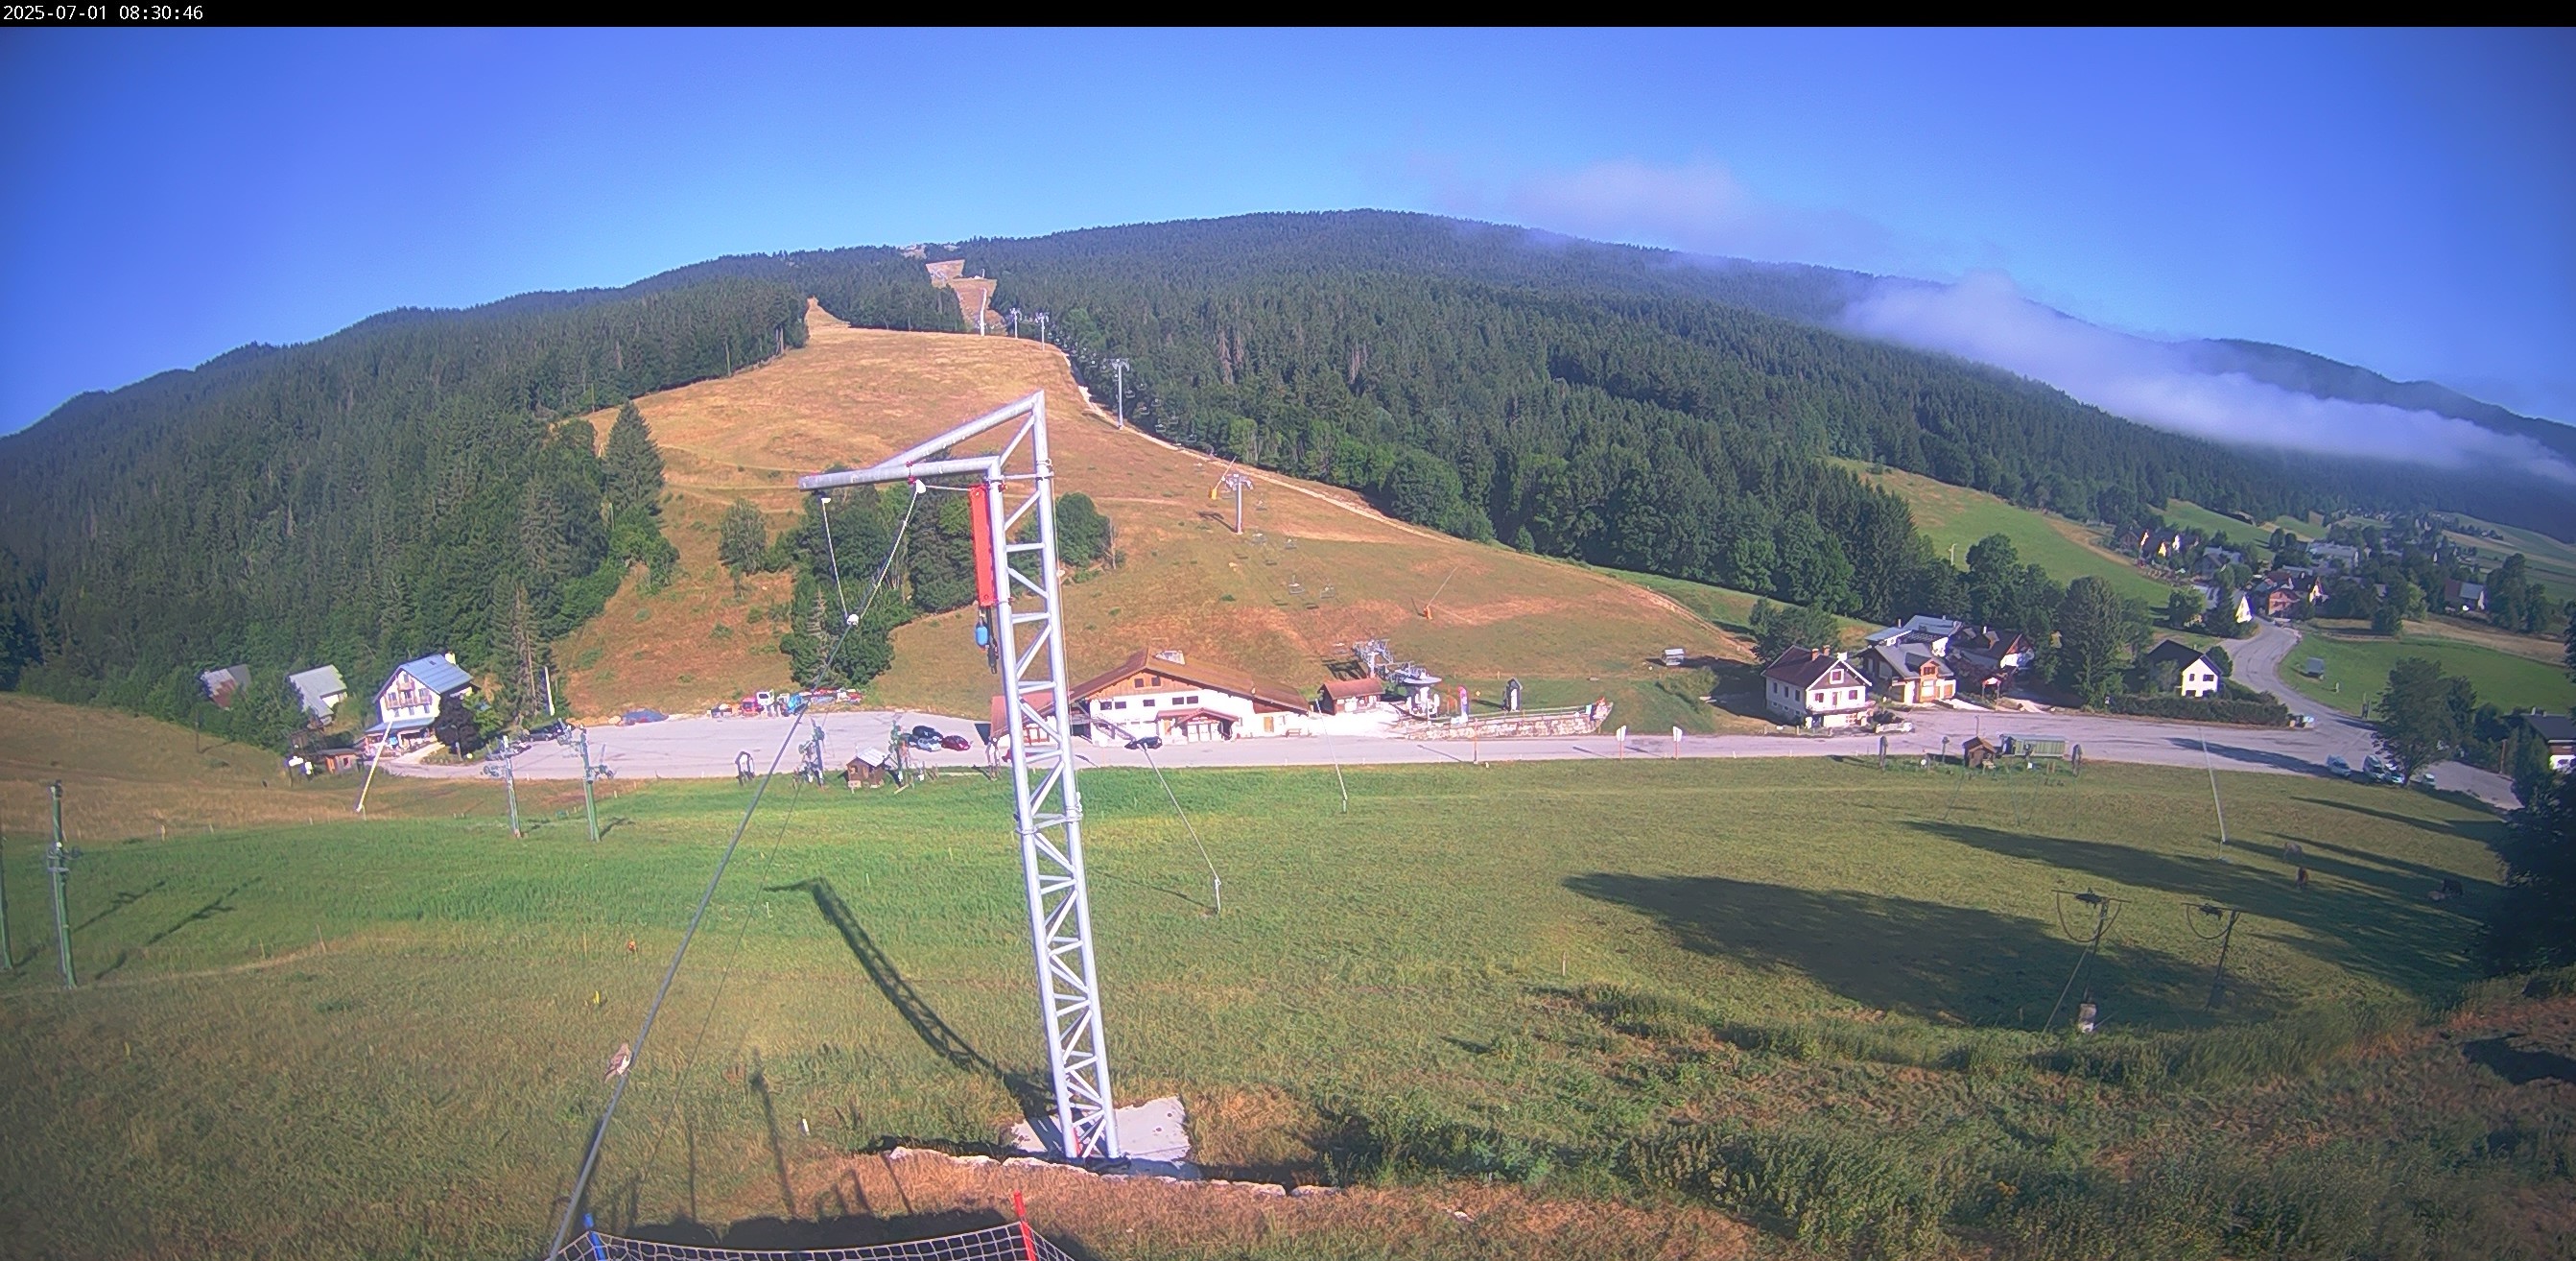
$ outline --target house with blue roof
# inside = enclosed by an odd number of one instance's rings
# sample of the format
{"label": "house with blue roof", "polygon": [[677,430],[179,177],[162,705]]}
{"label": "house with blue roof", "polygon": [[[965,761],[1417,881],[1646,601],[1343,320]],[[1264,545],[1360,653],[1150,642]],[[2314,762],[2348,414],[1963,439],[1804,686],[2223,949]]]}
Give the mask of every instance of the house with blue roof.
{"label": "house with blue roof", "polygon": [[388,744],[408,749],[426,741],[444,698],[471,690],[471,676],[455,663],[452,653],[421,657],[398,666],[376,696],[380,719],[366,730],[367,743],[371,748]]}

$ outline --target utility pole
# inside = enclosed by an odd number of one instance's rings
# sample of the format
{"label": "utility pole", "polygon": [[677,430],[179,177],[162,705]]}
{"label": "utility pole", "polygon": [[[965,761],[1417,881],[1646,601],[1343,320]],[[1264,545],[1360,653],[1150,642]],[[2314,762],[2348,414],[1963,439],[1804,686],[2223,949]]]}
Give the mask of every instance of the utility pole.
{"label": "utility pole", "polygon": [[77,988],[69,941],[65,894],[65,876],[68,870],[69,855],[65,847],[62,817],[62,784],[57,780],[49,785],[53,817],[53,840],[45,856],[45,870],[49,873],[59,964],[65,990]]}
{"label": "utility pole", "polygon": [[515,780],[513,762],[513,752],[508,737],[505,733],[500,739],[502,768],[508,802],[510,829],[514,838],[524,838],[515,796]]}
{"label": "utility pole", "polygon": [[1048,341],[1047,331],[1049,320],[1047,313],[1040,311],[1035,314],[1034,318],[1038,328],[1041,341]]}
{"label": "utility pole", "polygon": [[1130,365],[1129,361],[1123,357],[1110,359],[1107,364],[1113,371],[1116,383],[1116,413],[1118,428],[1124,428],[1123,396],[1123,375]]}
{"label": "utility pole", "polygon": [[593,784],[595,772],[589,758],[586,728],[576,727],[578,749],[583,769],[582,777],[585,797],[585,810],[591,839],[595,844],[600,837],[596,814]]}

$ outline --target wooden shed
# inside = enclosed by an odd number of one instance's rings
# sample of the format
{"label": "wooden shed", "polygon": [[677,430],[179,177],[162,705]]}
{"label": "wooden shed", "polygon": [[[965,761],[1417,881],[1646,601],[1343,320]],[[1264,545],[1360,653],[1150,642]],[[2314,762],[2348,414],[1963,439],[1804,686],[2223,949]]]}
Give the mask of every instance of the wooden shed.
{"label": "wooden shed", "polygon": [[1981,737],[1971,737],[1962,747],[1962,762],[1968,769],[1988,769],[1997,765],[2003,753],[1998,745]]}

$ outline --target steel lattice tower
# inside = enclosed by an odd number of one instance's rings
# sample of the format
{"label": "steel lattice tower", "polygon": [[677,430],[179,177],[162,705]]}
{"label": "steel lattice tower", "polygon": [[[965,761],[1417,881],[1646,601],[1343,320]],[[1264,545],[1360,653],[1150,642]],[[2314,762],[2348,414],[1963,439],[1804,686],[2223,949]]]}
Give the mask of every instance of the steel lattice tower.
{"label": "steel lattice tower", "polygon": [[[1087,893],[1059,587],[1053,481],[1044,392],[1039,391],[926,441],[867,469],[800,477],[805,490],[962,476],[977,487],[979,601],[992,607],[1006,728],[992,734],[1007,742],[1038,989],[1054,1093],[1056,1151],[1071,1160],[1120,1158]],[[996,454],[942,457],[942,453],[997,429],[1008,435]],[[1011,564],[1016,557],[1035,561],[1033,575]]]}

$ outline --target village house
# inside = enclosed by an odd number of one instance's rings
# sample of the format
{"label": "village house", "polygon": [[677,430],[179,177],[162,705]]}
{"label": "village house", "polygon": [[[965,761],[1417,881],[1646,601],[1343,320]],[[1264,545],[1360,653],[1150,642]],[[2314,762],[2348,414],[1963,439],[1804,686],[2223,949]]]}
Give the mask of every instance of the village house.
{"label": "village house", "polygon": [[2521,721],[2529,732],[2546,742],[2550,767],[2556,771],[2565,772],[2576,769],[2576,721],[2565,715],[2532,713],[2523,715]]}
{"label": "village house", "polygon": [[2444,611],[2462,613],[2486,611],[2486,590],[2483,584],[2453,579],[2444,581],[2442,589],[2442,606]]}
{"label": "village house", "polygon": [[249,681],[250,671],[246,663],[204,672],[199,675],[201,686],[207,697],[219,707],[229,709],[234,698]]}
{"label": "village house", "polygon": [[2203,697],[2216,695],[2221,689],[2222,675],[2205,654],[2180,641],[2168,639],[2160,642],[2138,659],[2138,668],[2152,681],[2159,665],[2170,663],[2177,668],[2177,692],[2184,697]]}
{"label": "village house", "polygon": [[2196,566],[2197,572],[2214,573],[2231,565],[2246,564],[2246,557],[2243,551],[2211,546],[2203,550]]}
{"label": "village house", "polygon": [[[2206,583],[2193,583],[2192,588],[2199,597],[2204,612],[2218,608],[2220,588]],[[2241,623],[2254,620],[2254,609],[2247,592],[2232,592],[2235,620]]]}
{"label": "village house", "polygon": [[1189,663],[1181,650],[1137,651],[1116,666],[1068,689],[1074,735],[1097,744],[1121,744],[1150,735],[1175,743],[1300,734],[1313,707],[1303,695],[1288,687],[1263,682],[1230,667]]}
{"label": "village house", "polygon": [[331,718],[334,707],[348,696],[348,690],[340,673],[335,666],[324,665],[289,675],[288,682],[296,691],[306,712],[317,721]]}
{"label": "village house", "polygon": [[2275,619],[2287,617],[2296,612],[2302,602],[2302,595],[2297,589],[2267,580],[2256,584],[2250,597],[2250,607],[2262,616]]}
{"label": "village house", "polygon": [[398,666],[380,690],[375,701],[381,718],[364,732],[369,751],[389,745],[397,749],[408,749],[426,742],[443,700],[471,690],[471,676],[455,663],[453,653],[420,657]]}
{"label": "village house", "polygon": [[2359,548],[2345,544],[2327,543],[2313,543],[2308,545],[2308,554],[2321,570],[2329,572],[2348,571],[2358,567],[2363,555]]}
{"label": "village house", "polygon": [[2034,655],[2034,647],[2026,636],[2018,632],[1981,628],[1954,637],[1949,659],[1954,672],[1972,687],[1991,693],[2009,688],[2017,676],[2029,667]]}
{"label": "village house", "polygon": [[1952,639],[1963,629],[1963,623],[1954,619],[1917,614],[1910,617],[1901,624],[1873,632],[1866,639],[1871,647],[1899,644],[1915,647],[1936,657],[1945,657],[1949,654]]}
{"label": "village house", "polygon": [[1805,727],[1827,729],[1861,725],[1873,708],[1868,680],[1841,654],[1807,648],[1793,648],[1783,653],[1765,672],[1766,701],[1771,712],[1785,720]]}
{"label": "village house", "polygon": [[1329,714],[1343,714],[1365,712],[1376,708],[1385,690],[1385,681],[1373,673],[1354,679],[1329,679],[1320,687],[1316,706],[1319,712]]}
{"label": "village house", "polygon": [[1885,700],[1900,705],[1931,705],[1956,697],[1957,676],[1944,657],[1915,642],[1898,641],[1872,645],[1852,659],[1856,666]]}

